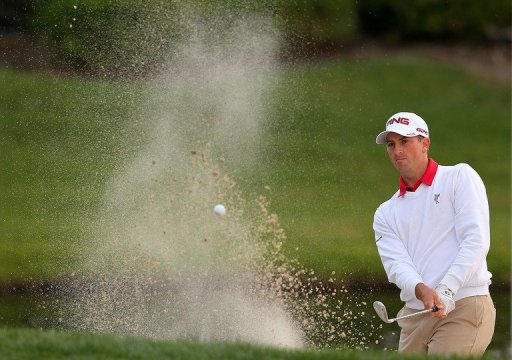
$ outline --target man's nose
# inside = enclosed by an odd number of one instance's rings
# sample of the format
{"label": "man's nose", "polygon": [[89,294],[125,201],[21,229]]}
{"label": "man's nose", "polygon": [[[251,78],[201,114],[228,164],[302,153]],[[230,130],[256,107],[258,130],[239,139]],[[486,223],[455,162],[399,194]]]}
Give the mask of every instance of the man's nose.
{"label": "man's nose", "polygon": [[397,144],[395,144],[394,149],[394,154],[397,155],[402,153],[403,151],[403,147],[401,145]]}

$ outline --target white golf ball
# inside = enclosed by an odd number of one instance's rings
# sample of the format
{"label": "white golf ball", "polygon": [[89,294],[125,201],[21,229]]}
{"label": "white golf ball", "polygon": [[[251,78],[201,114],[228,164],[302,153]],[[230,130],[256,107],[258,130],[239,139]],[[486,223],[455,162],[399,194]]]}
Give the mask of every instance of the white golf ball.
{"label": "white golf ball", "polygon": [[215,214],[219,215],[220,216],[224,216],[226,212],[226,208],[221,204],[218,204],[214,206],[214,210]]}

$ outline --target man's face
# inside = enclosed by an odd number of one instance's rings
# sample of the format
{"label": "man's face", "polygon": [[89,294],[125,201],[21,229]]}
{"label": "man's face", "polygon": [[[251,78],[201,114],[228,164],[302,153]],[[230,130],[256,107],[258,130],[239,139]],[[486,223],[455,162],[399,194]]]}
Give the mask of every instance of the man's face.
{"label": "man's face", "polygon": [[423,167],[428,156],[428,148],[430,144],[429,138],[423,138],[419,136],[413,137],[406,137],[396,133],[388,133],[386,140],[386,145],[388,154],[391,161],[400,174],[405,177],[415,176],[418,171]]}

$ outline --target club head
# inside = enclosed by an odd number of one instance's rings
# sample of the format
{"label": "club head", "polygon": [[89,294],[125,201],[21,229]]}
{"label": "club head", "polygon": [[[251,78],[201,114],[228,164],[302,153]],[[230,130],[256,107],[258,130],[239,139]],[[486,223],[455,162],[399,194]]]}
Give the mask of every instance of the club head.
{"label": "club head", "polygon": [[377,314],[381,320],[387,323],[391,323],[395,320],[394,319],[390,320],[388,317],[387,311],[384,304],[383,303],[379,301],[375,301],[373,304],[373,306]]}

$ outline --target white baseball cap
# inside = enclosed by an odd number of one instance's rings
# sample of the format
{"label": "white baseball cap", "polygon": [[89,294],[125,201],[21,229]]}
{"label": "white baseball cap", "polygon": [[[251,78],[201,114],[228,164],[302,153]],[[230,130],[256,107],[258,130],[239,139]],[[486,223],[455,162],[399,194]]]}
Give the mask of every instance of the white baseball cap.
{"label": "white baseball cap", "polygon": [[428,127],[425,121],[419,116],[413,113],[409,112],[400,112],[395,114],[388,119],[386,123],[386,129],[377,136],[376,141],[377,144],[385,144],[387,135],[392,132],[399,134],[406,137],[412,137],[420,135],[428,138],[429,134]]}

